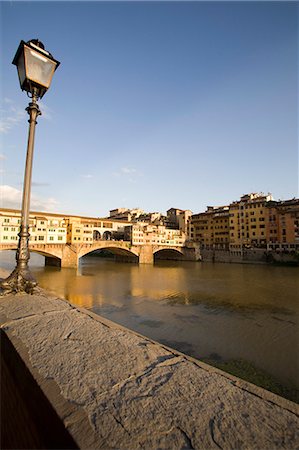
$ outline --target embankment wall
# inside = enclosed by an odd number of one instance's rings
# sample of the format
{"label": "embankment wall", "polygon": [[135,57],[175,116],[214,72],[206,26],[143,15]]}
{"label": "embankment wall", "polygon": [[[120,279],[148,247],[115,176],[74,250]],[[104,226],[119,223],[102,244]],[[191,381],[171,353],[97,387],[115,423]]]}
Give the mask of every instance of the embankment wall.
{"label": "embankment wall", "polygon": [[83,309],[79,308],[40,290],[35,295],[17,294],[0,298],[2,393],[2,448],[20,448],[141,449],[210,449],[215,448],[232,449],[289,449],[298,447],[299,412],[296,404],[155,342]]}

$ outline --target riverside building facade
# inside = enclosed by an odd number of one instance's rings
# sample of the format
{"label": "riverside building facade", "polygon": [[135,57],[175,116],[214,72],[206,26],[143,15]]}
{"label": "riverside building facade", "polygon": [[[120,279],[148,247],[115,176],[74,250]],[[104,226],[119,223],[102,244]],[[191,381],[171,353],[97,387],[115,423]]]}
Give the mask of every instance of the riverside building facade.
{"label": "riverside building facade", "polygon": [[190,239],[201,244],[202,248],[209,249],[213,248],[218,249],[228,249],[229,243],[229,210],[228,206],[216,207],[208,206],[206,212],[193,215],[192,214],[190,230]]}
{"label": "riverside building facade", "polygon": [[[74,216],[50,213],[31,212],[29,222],[30,242],[37,244],[70,244],[91,243],[97,240],[121,239],[124,234],[124,227],[128,225],[128,221],[110,220],[90,217]],[[19,210],[3,208],[0,211],[0,244],[13,244],[18,242],[18,234],[21,221]]]}
{"label": "riverside building facade", "polygon": [[268,249],[299,249],[299,199],[292,199],[284,201],[272,201],[267,204],[269,221],[269,225],[267,228],[267,245]]}
{"label": "riverside building facade", "polygon": [[[205,212],[191,215],[191,211],[172,208],[167,211],[166,221],[157,213],[139,214],[141,220],[142,216],[147,220],[130,222],[110,217],[106,218],[98,218],[38,212],[30,212],[30,242],[37,244],[90,244],[99,240],[124,240],[131,241],[133,245],[176,245],[180,246],[189,240],[199,244],[202,250],[224,250],[232,252],[239,252],[248,249],[265,249],[271,251],[299,251],[299,199],[293,199],[282,201],[274,201],[271,194],[253,193],[244,195],[238,200],[224,206],[209,206]],[[17,244],[19,228],[21,222],[19,210],[3,208],[0,211],[0,244]],[[124,212],[117,210],[120,214]]]}
{"label": "riverside building facade", "polygon": [[202,249],[208,249],[229,250],[233,252],[257,248],[284,251],[299,250],[299,199],[294,199],[283,201],[274,201],[271,194],[255,193],[251,193],[242,196],[239,200],[233,202],[228,205],[219,207],[208,207],[205,212],[197,214],[191,215],[189,239],[199,243]]}
{"label": "riverside building facade", "polygon": [[[67,244],[67,229],[68,223],[66,218],[61,215],[36,212],[37,213],[30,213],[29,224],[30,237],[29,240],[34,243],[49,244]],[[9,209],[0,209],[0,243],[9,244],[17,243],[18,239],[18,234],[21,222],[21,215],[19,210]]]}
{"label": "riverside building facade", "polygon": [[125,240],[130,242],[134,245],[152,245],[175,246],[184,246],[186,239],[186,235],[183,231],[176,229],[171,229],[167,228],[163,225],[153,225],[146,223],[137,223],[125,227]]}
{"label": "riverside building facade", "polygon": [[[110,218],[99,218],[76,216],[62,215],[51,213],[30,212],[30,242],[37,244],[91,244],[96,241],[101,240],[121,240],[130,241],[132,245],[152,245],[175,246],[184,246],[186,239],[186,235],[181,229],[170,229],[163,225],[157,225],[146,222],[141,222],[133,223]],[[0,209],[0,244],[17,244],[18,240],[18,234],[21,221],[19,210],[5,209]]]}
{"label": "riverside building facade", "polygon": [[237,201],[232,202],[229,206],[230,224],[230,250],[237,250],[241,248],[266,247],[267,241],[267,231],[269,224],[269,212],[267,208],[267,203],[273,199],[271,194],[265,195],[261,193],[252,193],[244,195]]}

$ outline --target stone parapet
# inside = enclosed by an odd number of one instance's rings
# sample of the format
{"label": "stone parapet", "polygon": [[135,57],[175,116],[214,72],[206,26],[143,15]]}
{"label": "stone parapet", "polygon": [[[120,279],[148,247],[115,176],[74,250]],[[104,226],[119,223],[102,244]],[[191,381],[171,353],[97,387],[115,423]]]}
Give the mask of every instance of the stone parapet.
{"label": "stone parapet", "polygon": [[[7,443],[13,441],[16,448],[28,448],[31,439],[31,448],[129,449],[289,449],[297,448],[299,444],[299,411],[297,405],[278,396],[139,335],[90,312],[40,291],[34,295],[17,294],[0,298],[0,315],[2,348],[1,361],[6,373],[1,378],[3,385],[11,393],[2,407],[2,416],[6,417],[2,438]],[[21,425],[24,430],[23,442],[27,441],[27,447],[19,445],[12,433]],[[22,408],[25,412],[17,415]]]}

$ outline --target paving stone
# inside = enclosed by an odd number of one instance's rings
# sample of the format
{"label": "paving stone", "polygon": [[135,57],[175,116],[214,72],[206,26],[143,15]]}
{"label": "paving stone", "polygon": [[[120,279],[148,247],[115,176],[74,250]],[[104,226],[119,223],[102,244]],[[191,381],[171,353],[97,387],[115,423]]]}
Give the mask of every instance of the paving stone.
{"label": "paving stone", "polygon": [[47,395],[47,380],[54,381],[63,399],[75,406],[78,412],[82,410],[88,419],[88,427],[82,425],[82,415],[76,414],[61,418],[81,448],[123,449],[294,449],[299,447],[299,422],[297,405],[268,392],[163,346],[115,324],[40,291],[37,295],[11,295],[0,299],[0,316],[3,330],[15,345],[25,347],[28,355],[27,364],[46,382],[41,385]]}

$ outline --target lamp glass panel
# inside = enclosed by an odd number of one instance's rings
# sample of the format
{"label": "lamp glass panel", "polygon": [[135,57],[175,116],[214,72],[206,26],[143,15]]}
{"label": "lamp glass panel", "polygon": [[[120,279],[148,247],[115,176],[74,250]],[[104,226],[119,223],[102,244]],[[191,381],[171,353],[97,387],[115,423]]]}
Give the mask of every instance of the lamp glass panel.
{"label": "lamp glass panel", "polygon": [[23,84],[26,78],[25,67],[24,57],[24,53],[22,52],[18,60],[17,65],[18,75],[21,87],[23,87]]}
{"label": "lamp glass panel", "polygon": [[25,56],[26,71],[26,75],[29,80],[47,88],[49,88],[56,66],[56,62],[53,61],[45,56],[34,50],[25,46],[24,48]]}

